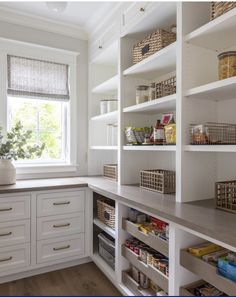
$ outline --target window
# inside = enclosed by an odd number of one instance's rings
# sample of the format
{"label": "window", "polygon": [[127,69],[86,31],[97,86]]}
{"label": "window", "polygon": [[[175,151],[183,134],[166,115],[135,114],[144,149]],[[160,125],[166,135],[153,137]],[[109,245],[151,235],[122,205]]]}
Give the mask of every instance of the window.
{"label": "window", "polygon": [[70,102],[69,77],[69,65],[47,61],[7,55],[8,75],[8,87],[7,91],[8,101],[8,127],[10,127],[20,120],[24,127],[33,131],[30,142],[40,144],[45,143],[46,147],[41,157],[36,160],[19,160],[18,163],[42,164],[61,163],[69,163],[68,157],[69,151],[69,134],[70,134],[68,122]]}

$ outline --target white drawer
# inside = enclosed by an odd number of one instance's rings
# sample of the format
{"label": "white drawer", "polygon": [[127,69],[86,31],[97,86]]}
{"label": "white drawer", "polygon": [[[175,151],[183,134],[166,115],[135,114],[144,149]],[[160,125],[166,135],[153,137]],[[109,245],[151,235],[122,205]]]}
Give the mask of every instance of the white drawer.
{"label": "white drawer", "polygon": [[16,269],[22,267],[29,266],[30,264],[30,244],[27,244],[23,245],[19,245],[0,248],[0,273],[4,271]]}
{"label": "white drawer", "polygon": [[39,194],[37,196],[37,216],[40,217],[52,215],[64,214],[77,212],[84,211],[84,206],[85,192],[76,190],[74,191],[68,191],[58,192]]}
{"label": "white drawer", "polygon": [[82,212],[78,212],[80,213],[62,215],[45,217],[39,218],[37,220],[37,239],[39,240],[51,238],[59,236],[63,236],[81,233],[84,232],[84,213]]}
{"label": "white drawer", "polygon": [[20,244],[30,242],[30,220],[21,220],[19,221],[14,221],[10,222],[0,223],[0,247],[11,245]]}
{"label": "white drawer", "polygon": [[56,260],[74,256],[78,256],[78,258],[84,255],[84,235],[82,232],[81,234],[59,238],[47,240],[38,241],[37,244],[37,263],[41,263]]}
{"label": "white drawer", "polygon": [[16,220],[30,218],[30,195],[18,195],[14,196],[0,196],[0,222]]}

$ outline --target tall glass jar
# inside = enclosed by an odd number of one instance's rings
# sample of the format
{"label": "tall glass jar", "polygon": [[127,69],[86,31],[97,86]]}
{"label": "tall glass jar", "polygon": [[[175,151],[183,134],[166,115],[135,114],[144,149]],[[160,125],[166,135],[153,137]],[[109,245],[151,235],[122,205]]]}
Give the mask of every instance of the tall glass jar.
{"label": "tall glass jar", "polygon": [[139,85],[138,87],[137,85],[136,92],[136,104],[138,104],[143,103],[148,101],[149,97],[149,86],[143,85]]}

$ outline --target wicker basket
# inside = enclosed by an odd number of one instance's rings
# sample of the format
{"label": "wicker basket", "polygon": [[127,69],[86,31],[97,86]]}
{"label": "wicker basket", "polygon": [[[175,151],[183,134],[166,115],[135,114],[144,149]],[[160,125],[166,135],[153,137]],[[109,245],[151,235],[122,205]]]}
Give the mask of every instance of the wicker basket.
{"label": "wicker basket", "polygon": [[219,1],[221,2],[212,2],[211,7],[211,20],[212,20],[222,15],[227,12],[236,7],[236,2],[230,1],[232,2],[225,2]]}
{"label": "wicker basket", "polygon": [[230,212],[236,213],[236,182],[234,179],[233,181],[229,181],[217,182],[215,185],[216,206],[216,208],[224,210]]}
{"label": "wicker basket", "polygon": [[158,51],[172,43],[176,41],[176,33],[173,33],[166,30],[160,29],[158,29],[158,30],[144,38],[144,39],[133,47],[133,63],[135,64],[139,62],[153,54]]}
{"label": "wicker basket", "polygon": [[109,178],[109,179],[117,181],[118,179],[118,171],[117,164],[105,164],[103,168],[103,173],[104,177]]}
{"label": "wicker basket", "polygon": [[166,96],[168,96],[176,93],[176,75],[158,83],[156,83],[156,99],[159,98]]}
{"label": "wicker basket", "polygon": [[175,172],[173,171],[164,170],[160,169],[157,169],[153,170],[142,170],[140,173],[140,187],[150,190],[165,194],[170,193],[175,193]]}
{"label": "wicker basket", "polygon": [[113,229],[115,229],[115,205],[114,201],[107,199],[103,199],[101,200],[97,200],[97,215],[98,219],[108,226]]}

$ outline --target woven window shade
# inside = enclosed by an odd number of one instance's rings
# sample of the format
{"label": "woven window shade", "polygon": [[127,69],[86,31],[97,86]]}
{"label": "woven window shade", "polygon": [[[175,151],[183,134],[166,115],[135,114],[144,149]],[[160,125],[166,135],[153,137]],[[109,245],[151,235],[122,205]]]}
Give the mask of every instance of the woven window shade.
{"label": "woven window shade", "polygon": [[64,101],[68,101],[70,99],[68,79],[69,73],[69,66],[64,64],[57,63],[33,59],[15,56],[8,55],[7,59],[8,65],[8,94],[10,95],[23,97],[27,98],[44,99]]}

